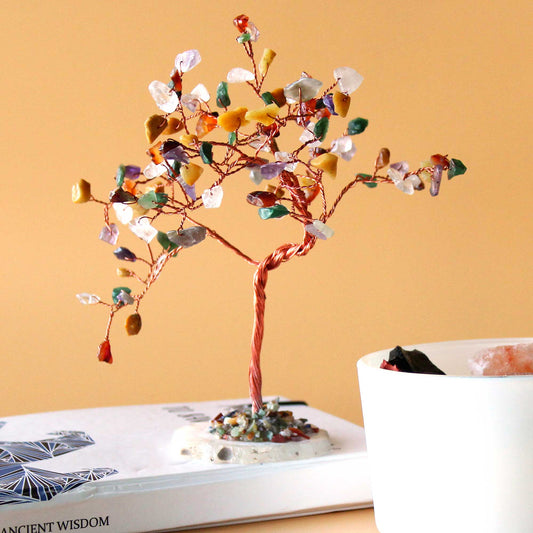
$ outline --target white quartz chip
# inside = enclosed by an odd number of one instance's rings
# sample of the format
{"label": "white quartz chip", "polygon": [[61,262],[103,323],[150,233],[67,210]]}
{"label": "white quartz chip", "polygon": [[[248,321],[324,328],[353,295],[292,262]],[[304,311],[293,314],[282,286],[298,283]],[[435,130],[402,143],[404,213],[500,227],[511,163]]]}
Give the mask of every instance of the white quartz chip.
{"label": "white quartz chip", "polygon": [[222,186],[218,185],[205,190],[202,194],[202,198],[203,204],[205,208],[216,208],[220,207],[223,197],[223,191]]}
{"label": "white quartz chip", "polygon": [[363,76],[350,67],[340,67],[334,70],[334,76],[338,83],[340,91],[345,94],[350,94],[356,90],[362,83],[364,79]]}

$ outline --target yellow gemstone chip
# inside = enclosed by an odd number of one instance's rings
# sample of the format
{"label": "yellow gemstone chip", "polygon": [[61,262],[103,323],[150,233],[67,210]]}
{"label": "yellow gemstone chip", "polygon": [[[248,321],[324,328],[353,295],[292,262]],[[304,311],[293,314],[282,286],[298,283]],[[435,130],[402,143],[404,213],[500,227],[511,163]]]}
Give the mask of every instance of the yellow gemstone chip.
{"label": "yellow gemstone chip", "polygon": [[163,132],[164,135],[171,135],[177,132],[182,130],[184,127],[183,122],[178,119],[175,117],[171,117],[168,119],[168,123],[166,127]]}
{"label": "yellow gemstone chip", "polygon": [[83,179],[80,179],[72,188],[72,201],[75,203],[85,203],[89,201],[91,197],[91,187],[90,183]]}
{"label": "yellow gemstone chip", "polygon": [[310,162],[311,166],[323,170],[323,172],[332,178],[336,178],[337,170],[338,157],[334,154],[328,153],[324,153],[314,159]]}
{"label": "yellow gemstone chip", "polygon": [[307,187],[313,186],[317,184],[317,183],[316,179],[311,178],[307,176],[300,176],[299,179],[301,185]]}
{"label": "yellow gemstone chip", "polygon": [[269,67],[276,55],[276,52],[268,48],[264,48],[263,54],[259,63],[259,71],[262,76],[265,76],[267,72]]}
{"label": "yellow gemstone chip", "polygon": [[[431,171],[432,170],[423,170],[423,171],[419,173],[419,177],[424,184],[429,187],[431,186],[432,176],[433,175]],[[420,167],[423,168],[430,167],[432,166],[432,162],[428,160],[427,160],[420,162]]]}
{"label": "yellow gemstone chip", "polygon": [[279,113],[280,108],[274,103],[268,105],[263,108],[256,110],[248,111],[245,116],[246,120],[256,121],[266,126],[269,126],[275,122],[275,119]]}
{"label": "yellow gemstone chip", "polygon": [[198,140],[198,136],[193,134],[184,134],[179,137],[179,142],[182,144],[186,146],[193,146]]}
{"label": "yellow gemstone chip", "polygon": [[246,120],[245,116],[248,110],[246,107],[240,107],[223,113],[218,116],[217,121],[218,125],[228,132],[234,132],[239,128],[248,124],[248,120]]}
{"label": "yellow gemstone chip", "polygon": [[193,185],[197,181],[204,170],[204,168],[200,166],[193,163],[189,163],[188,165],[182,165],[180,170],[180,174],[184,181],[189,185]]}
{"label": "yellow gemstone chip", "polygon": [[164,131],[167,127],[168,123],[167,119],[163,115],[154,114],[147,118],[144,124],[146,137],[149,143],[152,144]]}
{"label": "yellow gemstone chip", "polygon": [[346,117],[350,106],[351,98],[350,96],[339,91],[335,91],[333,95],[333,102],[335,110],[338,114],[338,115],[342,117]]}

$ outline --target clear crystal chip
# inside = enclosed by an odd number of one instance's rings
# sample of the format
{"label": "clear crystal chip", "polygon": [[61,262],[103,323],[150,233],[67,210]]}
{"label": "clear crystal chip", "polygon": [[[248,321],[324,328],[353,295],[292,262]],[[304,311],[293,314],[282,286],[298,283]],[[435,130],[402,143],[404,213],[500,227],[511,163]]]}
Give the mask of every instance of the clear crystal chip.
{"label": "clear crystal chip", "polygon": [[149,244],[157,234],[158,230],[153,227],[150,223],[149,219],[145,217],[141,217],[135,219],[129,223],[128,227],[135,235],[143,240]]}
{"label": "clear crystal chip", "polygon": [[202,198],[203,204],[205,208],[216,208],[220,207],[223,197],[223,191],[222,186],[218,185],[205,190],[202,194]]}
{"label": "clear crystal chip", "polygon": [[340,67],[334,70],[334,76],[338,83],[340,91],[345,94],[350,94],[356,90],[360,86],[364,79],[363,76],[350,67]]}
{"label": "clear crystal chip", "polygon": [[332,237],[334,234],[334,230],[329,227],[320,220],[313,220],[312,224],[307,224],[305,227],[305,231],[316,237],[325,240]]}
{"label": "clear crystal chip", "polygon": [[192,49],[181,53],[176,56],[175,61],[175,68],[181,73],[187,72],[191,70],[201,62],[201,56],[198,50]]}
{"label": "clear crystal chip", "polygon": [[80,294],[76,294],[77,299],[83,304],[86,305],[91,305],[96,304],[100,302],[100,299],[98,295],[87,293],[78,293]]}
{"label": "clear crystal chip", "polygon": [[252,72],[242,68],[237,67],[230,70],[227,75],[227,79],[228,83],[240,83],[248,81],[252,81],[256,79]]}
{"label": "clear crystal chip", "polygon": [[166,113],[170,113],[176,110],[179,100],[177,93],[171,89],[164,83],[154,79],[149,85],[148,89],[156,104],[160,109]]}
{"label": "clear crystal chip", "polygon": [[300,79],[288,85],[284,89],[284,94],[288,103],[298,103],[300,100],[304,102],[308,101],[316,97],[320,89],[323,85],[321,81],[308,77],[301,77]]}

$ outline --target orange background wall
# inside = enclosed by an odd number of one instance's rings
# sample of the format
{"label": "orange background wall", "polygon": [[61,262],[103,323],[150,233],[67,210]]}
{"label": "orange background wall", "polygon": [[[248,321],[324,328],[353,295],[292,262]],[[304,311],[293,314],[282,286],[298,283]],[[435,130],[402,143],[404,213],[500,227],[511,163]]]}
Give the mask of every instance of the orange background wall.
{"label": "orange background wall", "polygon": [[[352,97],[351,115],[369,118],[370,126],[356,141],[358,152],[350,164],[344,164],[334,187],[340,187],[356,172],[370,171],[378,149],[388,145],[394,161],[405,159],[413,166],[437,151],[464,160],[468,174],[443,183],[440,196],[432,199],[427,192],[408,197],[392,187],[356,188],[328,224],[337,232],[331,240],[320,242],[308,257],[292,261],[270,275],[263,356],[264,394],[285,394],[361,424],[355,362],[365,353],[389,346],[456,339],[533,335],[531,175],[531,11],[526,1],[356,1],[184,2],[27,0],[1,3],[2,101],[2,230],[1,415],[50,410],[139,403],[159,403],[245,397],[252,316],[252,268],[211,240],[180,255],[165,272],[140,308],[145,323],[139,337],[126,337],[119,320],[112,334],[114,365],[98,364],[95,351],[104,334],[106,315],[104,308],[83,306],[74,298],[77,292],[94,292],[109,300],[111,288],[124,282],[114,275],[117,264],[110,247],[97,239],[102,223],[101,209],[94,204],[72,205],[70,186],[82,177],[91,182],[95,195],[104,198],[111,188],[118,163],[146,165],[143,119],[157,110],[146,88],[153,79],[166,80],[177,52],[198,48],[204,60],[188,77],[189,88],[202,81],[212,93],[231,67],[248,67],[231,20],[246,11],[262,32],[257,48],[270,47],[278,53],[269,75],[272,87],[291,83],[304,70],[329,85],[334,67],[349,65],[365,75],[365,82]],[[236,177],[215,217],[211,212],[208,222],[253,257],[262,258],[277,244],[299,237],[299,230],[284,221],[261,221],[243,198],[252,188],[247,176]]]}

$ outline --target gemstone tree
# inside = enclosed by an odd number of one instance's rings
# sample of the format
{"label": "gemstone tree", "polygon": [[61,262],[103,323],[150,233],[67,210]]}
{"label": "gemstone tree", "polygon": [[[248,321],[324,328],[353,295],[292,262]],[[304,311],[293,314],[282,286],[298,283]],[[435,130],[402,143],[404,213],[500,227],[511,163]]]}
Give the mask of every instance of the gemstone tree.
{"label": "gemstone tree", "polygon": [[[98,352],[99,361],[112,363],[110,332],[115,313],[129,308],[133,309],[124,323],[128,335],[138,334],[141,328],[140,303],[168,262],[182,251],[203,242],[206,237],[216,240],[254,267],[254,316],[249,373],[250,396],[255,414],[262,409],[260,357],[264,331],[265,293],[269,272],[292,258],[306,255],[320,240],[333,237],[333,230],[326,224],[347,192],[361,184],[370,188],[390,183],[408,195],[428,187],[432,196],[437,196],[445,170],[449,179],[465,172],[466,168],[460,160],[437,154],[411,172],[406,161],[390,164],[390,151],[385,147],[379,151],[372,172],[355,173],[332,201],[328,198],[329,184],[342,169],[343,161],[350,161],[356,152],[353,138],[367,129],[368,119],[358,117],[349,120],[342,135],[326,143],[330,122],[349,115],[351,95],[362,83],[363,77],[350,67],[335,68],[329,87],[306,73],[283,87],[265,87],[267,73],[277,53],[266,47],[258,61],[254,49],[260,32],[245,14],[232,21],[240,34],[237,39],[250,61],[251,69],[233,68],[215,89],[215,111],[210,104],[210,93],[202,83],[191,89],[186,86],[186,74],[201,62],[199,50],[189,50],[177,55],[168,83],[155,80],[147,87],[159,110],[145,121],[149,161],[143,170],[135,165],[119,165],[108,201],[93,197],[89,182],[81,180],[73,187],[72,198],[75,203],[95,202],[103,205],[104,225],[99,238],[114,247],[118,241],[120,229],[110,218],[110,213],[145,243],[147,258],[124,247],[114,249],[116,260],[140,264],[148,271],[144,276],[122,266],[116,270],[120,277],[135,279],[142,287],[136,294],[127,286],[114,287],[109,303],[94,294],[78,294],[81,303],[105,305],[109,312],[107,328]],[[249,173],[251,190],[243,200],[256,207],[262,220],[289,217],[302,228],[301,241],[282,244],[261,260],[253,259],[196,217],[204,209],[217,209],[222,204],[224,182],[237,173]],[[238,83],[248,85],[255,102],[252,106],[231,104],[229,85]],[[173,217],[175,230],[166,232],[157,230],[158,224],[163,217]],[[292,146],[288,125],[300,127],[300,138]],[[196,187],[207,175],[216,176],[211,183],[204,181],[202,193],[198,195]]]}

